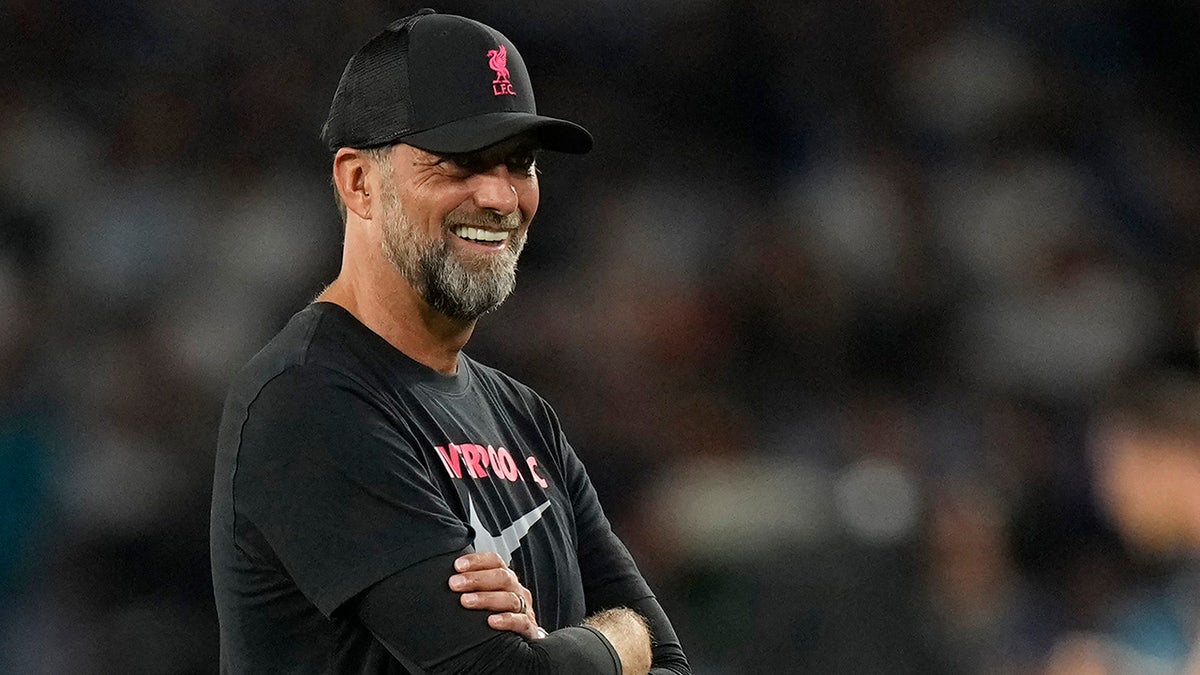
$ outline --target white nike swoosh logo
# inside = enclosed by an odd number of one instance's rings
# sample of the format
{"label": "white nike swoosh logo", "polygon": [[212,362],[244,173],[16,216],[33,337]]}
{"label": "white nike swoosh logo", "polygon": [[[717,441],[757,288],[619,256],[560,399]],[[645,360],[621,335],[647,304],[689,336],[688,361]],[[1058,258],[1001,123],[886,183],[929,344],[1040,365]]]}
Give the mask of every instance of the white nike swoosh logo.
{"label": "white nike swoosh logo", "polygon": [[541,519],[543,512],[551,505],[549,500],[517,519],[497,536],[493,536],[483,524],[477,514],[472,500],[468,496],[469,518],[469,525],[475,529],[474,549],[478,552],[494,552],[498,554],[506,566],[510,564],[513,552],[520,547],[521,541],[535,524]]}

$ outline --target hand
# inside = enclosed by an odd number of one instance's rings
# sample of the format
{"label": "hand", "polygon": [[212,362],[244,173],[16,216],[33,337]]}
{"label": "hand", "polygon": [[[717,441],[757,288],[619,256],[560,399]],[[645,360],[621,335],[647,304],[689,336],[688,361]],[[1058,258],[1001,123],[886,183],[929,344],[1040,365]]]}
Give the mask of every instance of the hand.
{"label": "hand", "polygon": [[521,585],[516,574],[504,564],[496,553],[467,553],[455,561],[456,574],[450,577],[449,584],[452,590],[461,593],[460,602],[467,609],[497,612],[488,617],[488,623],[494,629],[512,631],[534,641],[546,636],[546,632],[538,626],[533,607],[533,601],[530,591]]}

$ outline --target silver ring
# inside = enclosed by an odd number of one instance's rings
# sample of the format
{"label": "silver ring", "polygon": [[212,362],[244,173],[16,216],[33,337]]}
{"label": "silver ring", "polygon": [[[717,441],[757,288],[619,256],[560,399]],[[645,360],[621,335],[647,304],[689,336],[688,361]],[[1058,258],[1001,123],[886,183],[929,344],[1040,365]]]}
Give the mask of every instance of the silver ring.
{"label": "silver ring", "polygon": [[527,610],[527,605],[525,599],[519,594],[514,592],[513,594],[518,598],[519,604],[518,614],[525,614]]}

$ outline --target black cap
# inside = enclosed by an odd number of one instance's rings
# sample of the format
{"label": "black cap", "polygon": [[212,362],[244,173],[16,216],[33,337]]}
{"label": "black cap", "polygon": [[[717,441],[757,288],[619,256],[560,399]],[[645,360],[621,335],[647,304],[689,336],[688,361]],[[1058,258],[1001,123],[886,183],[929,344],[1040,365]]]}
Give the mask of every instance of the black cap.
{"label": "black cap", "polygon": [[529,131],[544,149],[583,154],[592,148],[592,136],[582,127],[569,121],[537,115],[533,91],[524,62],[513,44],[501,33],[475,20],[426,9],[394,22],[357,51],[348,63],[337,88],[321,137],[332,151],[342,147],[368,148],[400,142],[435,153],[460,153],[476,151],[513,136]]}

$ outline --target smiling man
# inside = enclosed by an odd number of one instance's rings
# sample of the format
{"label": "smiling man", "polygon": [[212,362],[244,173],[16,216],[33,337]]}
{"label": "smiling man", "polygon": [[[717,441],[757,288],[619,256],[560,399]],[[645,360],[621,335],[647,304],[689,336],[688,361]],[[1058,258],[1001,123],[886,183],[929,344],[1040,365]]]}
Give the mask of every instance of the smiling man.
{"label": "smiling man", "polygon": [[535,154],[542,150],[582,153],[591,148],[591,135],[574,123],[537,115],[528,74],[516,48],[499,32],[472,20],[426,10],[390,25],[353,55],[341,79],[324,129],[345,236],[341,273],[315,301],[302,311],[243,369],[230,390],[221,426],[214,484],[211,541],[215,593],[220,624],[223,673],[688,673],[688,665],[670,623],[602,512],[584,467],[567,441],[552,408],[529,388],[461,353],[480,316],[498,307],[514,288],[517,262],[540,199]]}

